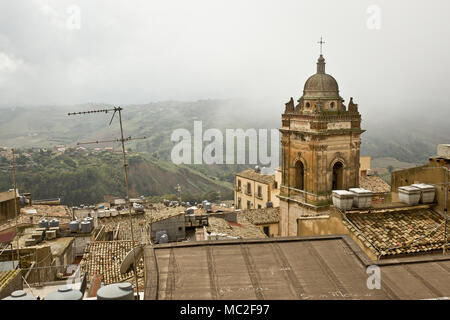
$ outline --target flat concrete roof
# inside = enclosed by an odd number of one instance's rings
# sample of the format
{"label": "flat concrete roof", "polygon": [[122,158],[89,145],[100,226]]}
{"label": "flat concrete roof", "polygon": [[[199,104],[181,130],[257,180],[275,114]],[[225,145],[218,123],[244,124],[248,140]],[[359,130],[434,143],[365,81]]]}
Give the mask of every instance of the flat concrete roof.
{"label": "flat concrete roof", "polygon": [[[293,237],[243,240],[205,241],[186,243],[175,243],[147,246],[144,253],[145,267],[145,299],[235,299],[239,300],[254,299],[404,299],[422,299],[450,297],[450,256],[424,256],[371,262],[367,256],[347,234],[335,236]],[[381,289],[368,289],[366,268],[373,264],[378,265],[381,271]]]}

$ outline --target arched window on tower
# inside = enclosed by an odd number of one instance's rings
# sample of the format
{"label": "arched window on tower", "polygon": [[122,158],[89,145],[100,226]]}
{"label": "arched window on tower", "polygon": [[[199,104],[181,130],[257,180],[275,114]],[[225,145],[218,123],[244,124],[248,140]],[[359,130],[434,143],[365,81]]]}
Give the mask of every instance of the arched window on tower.
{"label": "arched window on tower", "polygon": [[330,108],[333,109],[335,105],[335,103],[333,102],[330,103]]}
{"label": "arched window on tower", "polygon": [[310,107],[310,103],[308,102],[307,101],[305,105],[307,109],[308,108]]}
{"label": "arched window on tower", "polygon": [[336,162],[333,167],[332,176],[332,190],[339,190],[343,189],[343,164],[340,162]]}
{"label": "arched window on tower", "polygon": [[295,188],[300,190],[304,190],[305,188],[305,181],[304,166],[302,162],[298,160],[295,166]]}

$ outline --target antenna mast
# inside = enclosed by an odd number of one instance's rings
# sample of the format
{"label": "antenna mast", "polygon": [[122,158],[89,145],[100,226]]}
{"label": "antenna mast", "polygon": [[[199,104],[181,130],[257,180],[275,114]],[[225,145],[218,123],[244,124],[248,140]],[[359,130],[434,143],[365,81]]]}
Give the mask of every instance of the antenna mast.
{"label": "antenna mast", "polygon": [[121,142],[122,147],[123,163],[125,182],[126,184],[127,202],[129,210],[130,225],[132,242],[132,248],[134,261],[133,268],[134,273],[135,277],[135,281],[137,294],[137,298],[139,301],[139,291],[137,271],[137,266],[134,235],[133,229],[132,214],[130,203],[130,198],[128,176],[127,168],[128,166],[126,158],[125,143],[127,141],[138,139],[146,139],[146,137],[137,138],[133,138],[129,137],[124,139],[121,112],[123,109],[120,107],[115,107],[111,109],[90,110],[90,111],[68,113],[68,115],[77,115],[95,113],[103,113],[114,112],[109,124],[110,126],[117,111],[119,115],[120,129],[121,137],[119,139],[104,141],[97,141],[91,142],[77,143],[77,145],[84,144],[88,144],[108,142]]}
{"label": "antenna mast", "polygon": [[19,241],[19,237],[17,224],[18,224],[17,204],[17,192],[16,179],[15,160],[15,151],[13,147],[12,150],[12,155],[13,175],[14,195],[14,200],[15,220],[16,240],[16,246],[18,261],[18,265],[20,265],[20,258]]}

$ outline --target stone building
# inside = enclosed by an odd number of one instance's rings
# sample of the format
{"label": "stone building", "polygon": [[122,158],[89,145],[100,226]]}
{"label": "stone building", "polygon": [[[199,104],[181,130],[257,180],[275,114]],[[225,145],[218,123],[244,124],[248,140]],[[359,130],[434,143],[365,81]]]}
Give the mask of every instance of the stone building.
{"label": "stone building", "polygon": [[293,98],[287,103],[282,118],[282,126],[280,130],[282,137],[282,182],[280,192],[280,230],[282,236],[297,235],[297,219],[303,216],[322,215],[321,211],[328,210],[331,199],[332,190],[339,189],[346,189],[359,186],[360,150],[360,135],[365,131],[361,129],[361,117],[357,106],[351,97],[348,106],[344,105],[344,100],[340,95],[337,81],[330,75],[325,73],[325,60],[321,53],[317,63],[317,73],[308,78],[304,86],[303,94],[295,106]]}
{"label": "stone building", "polygon": [[[0,195],[0,223],[10,220],[14,218],[19,215],[20,211],[20,199],[18,191],[16,189],[16,195],[14,195],[14,190],[10,190],[10,191],[1,192]],[[16,200],[16,204],[14,203]]]}
{"label": "stone building", "polygon": [[280,190],[281,176],[280,170],[276,170],[273,174],[264,174],[258,169],[248,169],[237,174],[235,178],[235,186],[234,197],[236,209],[258,209],[267,207],[268,202],[272,202],[272,207],[279,207],[279,199],[277,196]]}
{"label": "stone building", "polygon": [[398,187],[405,186],[417,183],[425,183],[435,186],[436,196],[436,205],[434,208],[435,211],[446,214],[446,212],[450,206],[450,183],[449,179],[450,163],[450,144],[440,144],[437,148],[437,155],[429,158],[428,164],[420,166],[399,170],[393,171],[391,175],[392,195],[392,201],[398,201]]}
{"label": "stone building", "polygon": [[371,174],[371,157],[369,156],[361,156],[360,159],[360,164],[359,173],[360,177],[362,176],[366,176],[370,174]]}

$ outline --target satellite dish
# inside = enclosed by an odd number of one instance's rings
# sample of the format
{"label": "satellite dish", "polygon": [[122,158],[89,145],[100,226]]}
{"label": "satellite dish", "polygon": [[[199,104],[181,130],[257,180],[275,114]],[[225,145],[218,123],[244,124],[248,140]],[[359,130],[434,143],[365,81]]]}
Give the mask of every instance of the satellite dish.
{"label": "satellite dish", "polygon": [[121,274],[125,274],[126,273],[130,270],[134,263],[134,256],[136,256],[136,262],[137,262],[142,258],[144,251],[143,245],[139,245],[129,251],[124,259],[121,264],[120,269]]}

